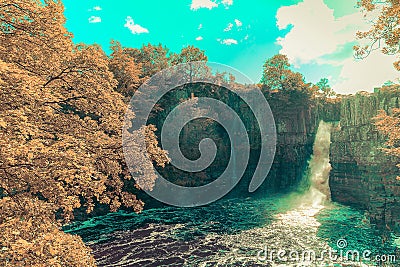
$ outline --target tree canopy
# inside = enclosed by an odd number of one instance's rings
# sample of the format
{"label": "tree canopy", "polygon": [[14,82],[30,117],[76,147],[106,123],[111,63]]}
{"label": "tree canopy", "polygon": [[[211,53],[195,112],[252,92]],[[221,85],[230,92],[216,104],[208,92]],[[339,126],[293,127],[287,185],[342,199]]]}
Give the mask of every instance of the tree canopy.
{"label": "tree canopy", "polygon": [[[362,11],[367,13],[377,11],[379,15],[377,17],[372,23],[371,28],[365,32],[358,32],[357,34],[358,38],[366,40],[370,43],[364,46],[354,46],[356,57],[365,58],[374,50],[380,50],[382,53],[390,55],[397,55],[397,59],[393,64],[396,69],[400,71],[400,0],[383,0],[379,1],[371,0],[359,0],[358,5],[362,10]],[[400,158],[400,110],[395,108],[388,113],[381,111],[375,119],[375,124],[380,132],[388,136],[387,147],[385,151],[389,154]],[[389,81],[386,86],[388,90],[399,90]],[[400,163],[396,165],[400,168]]]}
{"label": "tree canopy", "polygon": [[200,49],[193,46],[188,46],[183,48],[179,54],[173,53],[170,57],[170,61],[172,65],[176,65],[177,64],[193,62],[200,61],[207,61],[208,57],[205,55],[205,51],[201,50]]}
{"label": "tree canopy", "polygon": [[169,63],[168,56],[169,58],[169,49],[161,44],[156,45],[150,44],[144,45],[140,49],[136,48],[124,48],[124,53],[130,56],[130,58],[134,60],[136,64],[141,65],[141,73],[140,78],[145,78],[145,79],[149,78],[158,72],[168,67]]}
{"label": "tree canopy", "polygon": [[316,83],[317,88],[323,95],[323,96],[327,97],[331,97],[336,95],[336,94],[333,90],[329,84],[329,80],[326,78],[321,78],[319,82]]}
{"label": "tree canopy", "polygon": [[[89,248],[85,247],[79,237],[71,236],[60,231],[61,223],[73,219],[73,210],[84,205],[88,213],[92,211],[95,203],[108,204],[112,212],[124,205],[139,213],[144,204],[134,195],[123,190],[124,180],[131,178],[124,163],[121,142],[121,130],[126,108],[122,95],[115,91],[116,86],[125,87],[135,83],[135,65],[128,62],[116,47],[111,61],[98,45],[72,44],[71,35],[64,27],[63,5],[58,1],[0,0],[0,87],[0,148],[0,229],[2,236],[0,243],[0,265],[23,266],[94,266],[94,261]],[[164,151],[155,148],[157,144],[153,129],[146,130],[149,151],[152,159],[158,159],[157,164],[163,165],[169,161]],[[138,169],[147,168],[146,163],[138,161]],[[156,175],[151,175],[145,178],[154,182]]]}
{"label": "tree canopy", "polygon": [[293,72],[290,68],[289,60],[286,55],[278,54],[268,59],[267,59],[263,67],[263,74],[261,80],[261,84],[268,90],[293,91],[307,91],[308,85],[304,81],[303,75],[297,72]]}
{"label": "tree canopy", "polygon": [[[399,50],[400,40],[400,2],[397,0],[383,0],[379,1],[373,0],[359,0],[358,5],[365,14],[375,11],[380,12],[376,19],[372,21],[371,28],[365,32],[358,32],[357,37],[368,41],[368,45],[359,45],[354,47],[357,57],[362,58],[367,56],[374,50],[381,50],[384,54],[399,55],[400,49]],[[398,60],[394,61],[394,67],[398,70],[400,70],[400,61],[397,55]]]}

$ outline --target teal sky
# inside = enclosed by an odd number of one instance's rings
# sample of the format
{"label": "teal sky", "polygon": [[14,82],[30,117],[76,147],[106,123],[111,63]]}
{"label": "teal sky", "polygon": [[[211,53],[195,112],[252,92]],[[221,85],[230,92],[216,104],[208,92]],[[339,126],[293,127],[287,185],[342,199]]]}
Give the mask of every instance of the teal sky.
{"label": "teal sky", "polygon": [[[352,51],[355,30],[361,28],[358,18],[361,14],[355,7],[356,0],[283,0],[279,1],[269,0],[193,0],[167,1],[163,0],[143,1],[134,0],[126,1],[116,0],[112,1],[100,0],[72,1],[64,0],[67,27],[74,35],[74,42],[95,43],[100,44],[107,52],[111,38],[120,41],[123,46],[136,47],[149,43],[157,44],[161,43],[177,53],[184,46],[193,45],[206,51],[209,61],[230,65],[247,75],[256,83],[260,80],[263,62],[268,58],[280,52],[287,54],[294,66],[294,70],[301,72],[309,82],[317,82],[320,78],[329,77],[332,86],[337,85],[339,90],[347,93],[360,90],[372,90],[375,84],[354,84],[346,82],[346,68],[351,70]],[[279,20],[288,25],[278,27]],[[386,81],[388,77],[381,77]],[[284,38],[283,42],[278,40]]]}

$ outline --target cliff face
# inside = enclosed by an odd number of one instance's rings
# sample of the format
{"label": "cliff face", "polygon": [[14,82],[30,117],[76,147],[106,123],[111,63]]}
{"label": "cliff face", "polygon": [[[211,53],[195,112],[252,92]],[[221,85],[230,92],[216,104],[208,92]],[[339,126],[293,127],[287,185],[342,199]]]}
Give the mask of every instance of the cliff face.
{"label": "cliff face", "polygon": [[399,107],[399,93],[382,93],[378,92],[374,94],[360,94],[342,99],[340,123],[332,132],[331,157],[332,170],[330,174],[330,185],[333,201],[358,207],[368,210],[371,222],[379,225],[400,226],[400,182],[395,180],[399,172],[395,165],[396,160],[384,153],[380,148],[384,147],[385,137],[380,134],[372,123],[372,118],[376,116],[379,110],[389,111],[394,107]]}
{"label": "cliff face", "polygon": [[320,120],[329,121],[334,121],[339,119],[340,107],[340,103],[332,104],[322,103],[316,103],[309,105],[298,102],[287,102],[276,96],[272,96],[269,102],[275,119],[277,134],[277,142],[276,153],[273,165],[269,174],[266,180],[259,191],[263,191],[270,188],[274,191],[281,191],[298,184],[302,179],[313,151],[313,145],[318,125]]}
{"label": "cliff face", "polygon": [[[280,192],[298,184],[302,178],[307,167],[309,159],[312,153],[314,140],[318,125],[320,120],[331,121],[339,121],[340,103],[310,102],[304,94],[293,94],[277,92],[266,96],[274,117],[277,133],[277,142],[275,158],[268,176],[256,193],[262,195],[268,194],[268,192]],[[221,126],[208,120],[198,120],[185,126],[180,136],[182,153],[189,159],[197,159],[200,155],[197,144],[204,138],[211,138],[216,143],[218,152],[214,161],[207,169],[198,173],[188,173],[175,168],[169,164],[163,169],[159,169],[163,176],[174,183],[185,186],[200,186],[211,182],[224,172],[230,159],[230,143],[228,135]],[[257,123],[254,116],[248,106],[236,96],[220,90],[214,90],[205,86],[200,86],[194,90],[195,97],[209,96],[215,97],[228,104],[241,118],[248,131],[248,135],[251,147],[250,158],[247,168],[240,182],[229,195],[234,197],[239,196],[247,196],[249,184],[258,162],[261,146],[261,140]],[[163,106],[168,108],[157,114],[152,122],[158,129],[162,129],[162,123],[175,104],[168,103]],[[184,88],[173,92],[169,99],[187,99],[191,97],[193,91]],[[202,114],[200,108],[197,113]]]}
{"label": "cliff face", "polygon": [[[306,170],[308,166],[308,162],[312,154],[315,137],[320,120],[329,121],[338,121],[340,117],[340,102],[336,102],[314,101],[310,102],[297,96],[279,93],[267,95],[267,99],[273,114],[276,126],[277,138],[276,151],[273,163],[265,181],[255,193],[264,196],[270,192],[280,192],[288,190],[298,185],[303,178]],[[248,195],[248,187],[258,161],[258,156],[261,145],[259,139],[253,137],[254,133],[250,135],[252,142],[252,148],[249,166],[243,177],[230,195],[237,196],[244,196]],[[244,116],[245,123],[251,122],[251,119]],[[242,113],[242,117],[247,113]]]}

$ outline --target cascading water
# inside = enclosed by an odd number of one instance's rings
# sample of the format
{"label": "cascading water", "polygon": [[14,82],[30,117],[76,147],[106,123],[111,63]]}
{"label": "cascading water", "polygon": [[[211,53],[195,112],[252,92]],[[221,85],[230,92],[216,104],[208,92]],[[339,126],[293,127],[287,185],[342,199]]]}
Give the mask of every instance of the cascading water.
{"label": "cascading water", "polygon": [[[330,152],[331,134],[332,124],[321,121],[319,124],[313,147],[313,154],[309,162],[307,173],[304,178],[308,186],[306,190],[286,196],[281,200],[280,209],[288,211],[275,214],[275,220],[271,223],[261,227],[243,231],[238,234],[222,236],[220,243],[227,247],[231,247],[231,252],[224,255],[218,255],[218,259],[214,259],[208,263],[218,262],[220,266],[240,264],[244,262],[247,264],[259,264],[265,260],[270,263],[281,264],[286,264],[287,262],[274,258],[267,254],[266,250],[259,250],[263,245],[270,251],[277,251],[289,248],[293,251],[300,252],[310,250],[317,251],[330,250],[330,245],[316,235],[321,224],[315,216],[324,209],[329,202],[330,198],[329,175],[331,168],[329,157]],[[251,251],[254,253],[258,250],[258,259],[254,261],[254,256],[250,257],[246,255]],[[324,259],[319,263],[324,264],[333,263],[328,259]],[[244,247],[248,252],[241,255],[237,252],[243,251]],[[216,236],[210,235],[211,240]]]}
{"label": "cascading water", "polygon": [[331,168],[329,157],[330,151],[331,136],[332,124],[321,121],[318,128],[313,147],[313,154],[310,159],[308,169],[304,178],[309,187],[299,196],[297,195],[293,196],[295,203],[299,204],[302,209],[308,209],[310,213],[316,214],[319,210],[323,209],[325,204],[330,200],[329,175]]}
{"label": "cascading water", "polygon": [[[321,252],[337,248],[337,241],[345,238],[351,249],[370,250],[375,254],[394,254],[395,248],[389,246],[383,247],[381,237],[366,223],[361,212],[330,202],[329,177],[330,168],[329,157],[331,125],[321,121],[315,139],[312,156],[304,180],[308,186],[300,193],[267,196],[262,199],[243,198],[222,200],[206,206],[192,209],[186,209],[170,207],[146,210],[141,215],[119,212],[96,218],[76,225],[69,231],[81,235],[93,249],[99,266],[247,266],[366,266],[368,265],[343,265],[341,260],[331,260],[328,256],[311,264],[299,260],[294,262],[280,259],[277,255],[278,251],[295,252],[301,253],[312,250],[321,256]],[[388,264],[384,266],[399,266]],[[377,266],[373,263],[369,266]]]}
{"label": "cascading water", "polygon": [[331,136],[332,124],[321,121],[319,125],[314,144],[313,149],[313,154],[309,163],[309,176],[310,186],[309,190],[305,196],[311,200],[314,207],[322,205],[327,201],[330,200],[329,175],[331,168],[329,157],[329,152],[331,140]]}
{"label": "cascading water", "polygon": [[285,222],[285,224],[290,225],[293,227],[300,224],[304,227],[311,227],[310,230],[316,233],[318,227],[321,225],[315,217],[325,206],[330,199],[329,176],[331,168],[329,157],[330,153],[331,135],[332,125],[323,121],[320,121],[314,143],[313,148],[313,154],[310,159],[308,169],[304,178],[309,187],[300,194],[296,193],[289,197],[291,209],[285,213],[281,213],[276,215],[277,218]]}

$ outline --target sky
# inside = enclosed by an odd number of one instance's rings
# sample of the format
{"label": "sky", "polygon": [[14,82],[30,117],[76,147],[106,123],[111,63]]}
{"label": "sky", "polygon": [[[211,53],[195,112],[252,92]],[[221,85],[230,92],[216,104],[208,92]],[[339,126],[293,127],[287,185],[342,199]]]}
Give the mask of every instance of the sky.
{"label": "sky", "polygon": [[100,44],[108,53],[111,39],[120,41],[123,46],[138,48],[147,43],[166,45],[172,52],[179,52],[184,46],[193,45],[205,51],[209,61],[225,64],[235,68],[249,77],[256,83],[260,81],[265,60],[279,53],[288,55],[293,70],[303,74],[306,81],[316,83],[322,78],[328,78],[331,86],[338,93],[347,94],[363,91],[371,91],[389,81],[397,82],[400,75],[393,67],[394,57],[384,55],[377,51],[364,60],[355,60],[352,47],[360,41],[354,36],[358,30],[367,30],[370,26],[356,5],[357,0],[167,0],[140,1],[136,0],[88,0],[84,1],[64,0],[66,21],[66,26],[74,35],[74,42],[90,44],[95,43]]}

